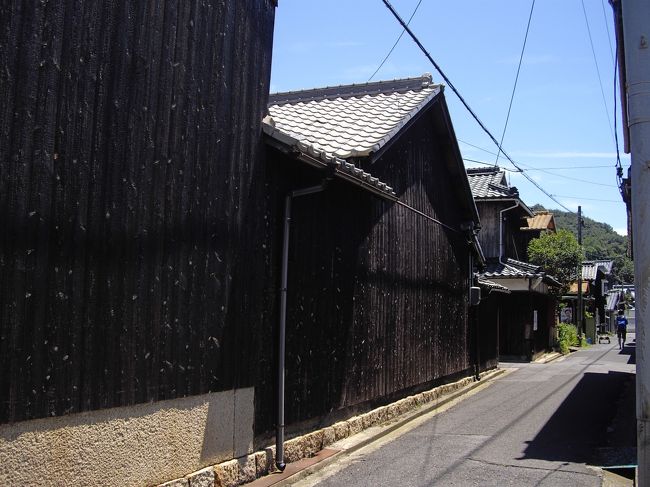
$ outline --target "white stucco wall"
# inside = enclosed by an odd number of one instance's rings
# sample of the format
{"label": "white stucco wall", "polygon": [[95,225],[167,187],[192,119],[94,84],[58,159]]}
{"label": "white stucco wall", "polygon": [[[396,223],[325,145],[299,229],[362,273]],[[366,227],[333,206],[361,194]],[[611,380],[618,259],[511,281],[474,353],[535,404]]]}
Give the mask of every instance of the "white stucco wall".
{"label": "white stucco wall", "polygon": [[254,411],[254,388],[247,388],[128,407],[116,408],[45,419],[0,425],[0,485],[27,485],[142,486],[160,483],[186,475],[201,468],[252,452]]}

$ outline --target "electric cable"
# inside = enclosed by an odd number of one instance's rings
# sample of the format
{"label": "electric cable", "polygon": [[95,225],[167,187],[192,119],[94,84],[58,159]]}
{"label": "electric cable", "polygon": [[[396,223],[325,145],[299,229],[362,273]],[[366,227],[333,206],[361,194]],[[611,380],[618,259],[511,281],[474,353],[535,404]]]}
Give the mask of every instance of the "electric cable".
{"label": "electric cable", "polygon": [[[368,79],[367,81],[370,82],[388,59],[397,45],[401,39],[405,31],[403,28],[402,31],[388,53],[374,72]],[[408,21],[406,22],[408,26],[415,15],[419,7],[423,0],[419,0]]]}
{"label": "electric cable", "polygon": [[[596,185],[606,187],[618,187],[618,186],[609,184],[596,182],[587,180],[554,173],[547,170],[543,168],[537,168],[523,169],[519,171],[516,171],[505,168],[499,168],[506,171],[514,173],[522,173],[530,171],[538,171],[553,176],[588,184]],[[470,159],[463,158],[463,160],[475,163],[492,166],[493,168],[498,166],[493,166],[492,164],[487,162]],[[612,167],[609,165],[605,166],[584,166],[580,167],[558,168],[556,169],[581,169],[595,167]]]}
{"label": "electric cable", "polygon": [[[505,136],[513,103],[521,67],[526,45],[532,18],[534,8],[535,4],[535,0],[532,1],[532,2],[527,25],[525,35],[519,60],[518,66],[510,100],[506,119],[503,130],[500,142],[500,146],[502,147]],[[500,154],[498,150],[494,166],[497,166]]]}
{"label": "electric cable", "polygon": [[[382,0],[385,5],[417,45],[431,63],[439,73],[443,79],[458,98],[474,119],[493,142],[513,166],[520,169],[516,162],[506,153],[494,136],[487,128],[458,91],[453,84],[413,32],[395,10],[388,0]],[[532,184],[550,199],[567,211],[571,211],[556,199],[529,176],[525,173],[522,175]]]}
{"label": "electric cable", "polygon": [[[595,165],[573,166],[567,166],[545,167],[540,168],[536,167],[532,167],[522,170],[522,172],[538,171],[555,170],[579,170],[586,169],[607,168],[611,168],[611,164],[607,164],[605,165]],[[464,161],[466,161],[483,165],[492,166],[494,164],[490,162],[467,158],[463,158]],[[519,171],[503,167],[502,169],[509,172],[519,172]]]}
{"label": "electric cable", "polygon": [[609,126],[613,141],[615,140],[615,135],[612,129],[612,124],[603,88],[602,80],[593,42],[590,26],[586,10],[584,3],[584,0],[581,0],[582,8],[585,20],[592,53],[595,65],[600,88],[602,98]]}
{"label": "electric cable", "polygon": [[616,63],[611,39],[611,34],[609,28],[609,23],[608,23],[604,0],[601,0],[601,4],[603,13],[604,21],[607,33],[607,38],[609,43],[610,53],[611,58],[613,63]]}
{"label": "electric cable", "polygon": [[[587,198],[581,197],[578,199],[582,200],[613,203],[619,203],[620,205],[621,201],[619,200],[597,199],[598,198]],[[571,196],[561,195],[554,194],[555,197],[570,198],[576,198],[576,196],[575,195]]]}
{"label": "electric cable", "polygon": [[618,52],[617,48],[614,69],[614,128],[616,151],[616,161],[615,165],[616,173],[617,185],[622,198],[625,202],[625,190],[623,180],[623,169],[620,157],[620,150],[618,136],[617,111],[617,96]]}

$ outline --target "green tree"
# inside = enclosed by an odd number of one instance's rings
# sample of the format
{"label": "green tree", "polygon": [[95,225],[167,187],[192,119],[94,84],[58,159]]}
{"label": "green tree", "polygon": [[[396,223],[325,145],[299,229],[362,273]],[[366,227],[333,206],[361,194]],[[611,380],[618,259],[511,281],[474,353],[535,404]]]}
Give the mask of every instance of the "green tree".
{"label": "green tree", "polygon": [[[596,221],[583,215],[584,224],[583,231],[583,248],[586,260],[614,260],[612,272],[614,280],[618,282],[629,283],[634,283],[634,274],[633,263],[627,254],[628,246],[628,237],[617,234],[610,225]],[[567,229],[577,236],[577,214],[554,209],[552,211],[558,229]],[[531,208],[535,211],[544,210],[543,206],[535,205]]]}
{"label": "green tree", "polygon": [[568,291],[570,284],[577,279],[577,272],[578,266],[583,260],[582,250],[573,234],[567,230],[560,229],[555,233],[548,233],[543,235],[529,243],[528,250],[529,261],[534,264],[542,266],[547,273],[554,277],[562,284],[562,288],[558,291],[561,293]]}

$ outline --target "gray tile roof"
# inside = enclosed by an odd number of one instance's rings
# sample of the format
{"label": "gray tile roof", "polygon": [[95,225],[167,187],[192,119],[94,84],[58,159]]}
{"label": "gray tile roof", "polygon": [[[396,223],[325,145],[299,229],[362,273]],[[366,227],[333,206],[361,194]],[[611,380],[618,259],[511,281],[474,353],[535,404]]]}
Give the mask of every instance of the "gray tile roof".
{"label": "gray tile roof", "polygon": [[498,261],[492,261],[488,263],[485,272],[481,273],[481,278],[487,279],[529,278],[538,277],[553,285],[561,285],[556,279],[544,272],[541,266],[537,266],[532,264],[515,260],[508,258],[504,264]]}
{"label": "gray tile roof", "polygon": [[393,188],[354,165],[352,158],[369,156],[383,147],[421,110],[442,91],[442,86],[432,83],[431,75],[425,75],[421,77],[354,85],[347,85],[283,93],[271,94],[269,101],[269,115],[263,120],[263,129],[266,134],[280,143],[306,154],[346,175],[389,195],[394,196]]}
{"label": "gray tile roof", "polygon": [[480,287],[485,289],[489,292],[500,292],[508,294],[512,293],[508,288],[499,284],[484,278],[480,277],[478,279],[478,283]]}
{"label": "gray tile roof", "polygon": [[295,92],[272,94],[269,101],[269,114],[272,119],[275,130],[290,136],[316,151],[338,158],[364,157],[379,150],[416,114],[441,91],[441,85],[433,84],[429,74],[421,77],[383,82],[333,87]]}
{"label": "gray tile roof", "polygon": [[503,198],[514,199],[519,197],[518,190],[513,187],[509,187],[505,175],[505,171],[497,167],[492,167],[488,168],[468,168],[467,173],[470,186],[473,195],[475,199],[480,199]]}
{"label": "gray tile roof", "polygon": [[597,274],[599,270],[606,275],[610,274],[612,270],[613,264],[613,260],[595,260],[591,261],[584,261],[582,264],[582,278],[586,280],[594,280],[597,278]]}
{"label": "gray tile roof", "polygon": [[617,291],[615,291],[607,293],[607,300],[605,310],[608,311],[612,311],[616,310],[620,299],[620,295],[621,293]]}

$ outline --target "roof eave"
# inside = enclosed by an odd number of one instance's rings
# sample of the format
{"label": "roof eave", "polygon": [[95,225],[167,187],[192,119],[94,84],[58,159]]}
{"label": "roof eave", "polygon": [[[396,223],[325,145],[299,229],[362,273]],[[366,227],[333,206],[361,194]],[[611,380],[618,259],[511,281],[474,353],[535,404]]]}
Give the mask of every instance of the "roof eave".
{"label": "roof eave", "polygon": [[334,170],[334,175],[340,179],[347,181],[379,197],[392,201],[397,201],[398,198],[392,188],[383,182],[372,184],[343,170],[342,166],[346,161],[337,160],[333,157],[327,160],[311,155],[303,151],[299,146],[299,141],[285,133],[276,129],[267,123],[262,123],[265,136],[265,142],[276,149],[292,158],[299,160],[313,167],[320,169],[325,169],[329,168]]}
{"label": "roof eave", "polygon": [[359,156],[363,155],[369,156],[371,164],[377,160],[416,122],[418,121],[423,114],[427,112],[429,108],[435,104],[439,97],[443,97],[444,85],[438,85],[438,89],[434,91],[415,107],[388,133],[381,139],[365,154],[359,154]]}

